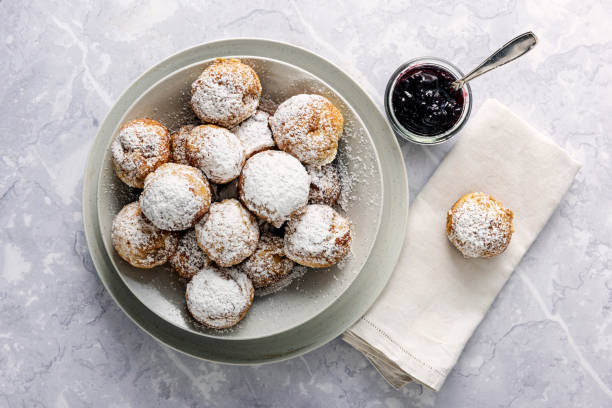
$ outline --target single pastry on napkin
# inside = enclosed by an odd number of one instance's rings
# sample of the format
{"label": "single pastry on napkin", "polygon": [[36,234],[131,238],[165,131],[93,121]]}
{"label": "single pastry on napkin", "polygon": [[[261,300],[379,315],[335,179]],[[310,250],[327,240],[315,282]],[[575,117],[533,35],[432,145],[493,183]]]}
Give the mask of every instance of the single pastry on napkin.
{"label": "single pastry on napkin", "polygon": [[[417,381],[438,391],[459,357],[465,345],[514,269],[546,223],[572,182],[581,165],[548,138],[538,132],[497,101],[487,100],[411,206],[403,251],[388,284],[372,308],[342,337],[365,355],[388,381],[397,388],[411,381]],[[458,197],[473,191],[484,191],[500,200],[514,212],[514,234],[506,250],[493,258],[465,258],[448,240],[446,234],[446,214]]]}

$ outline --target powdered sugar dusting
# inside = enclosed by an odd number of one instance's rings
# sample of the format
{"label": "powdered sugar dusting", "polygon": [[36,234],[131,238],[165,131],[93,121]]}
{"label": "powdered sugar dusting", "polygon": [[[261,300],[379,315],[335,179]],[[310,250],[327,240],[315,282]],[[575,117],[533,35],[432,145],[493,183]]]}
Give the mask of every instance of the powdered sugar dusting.
{"label": "powdered sugar dusting", "polygon": [[196,224],[196,233],[198,243],[211,259],[221,266],[231,266],[239,263],[249,256],[255,251],[259,237],[259,230],[255,219],[236,199],[229,199],[211,205],[209,212],[202,220]]}
{"label": "powdered sugar dusting", "polygon": [[246,155],[247,158],[256,153],[276,146],[272,137],[272,133],[268,125],[270,115],[265,112],[258,110],[255,114],[243,122],[231,131],[240,139],[240,140],[245,149]]}
{"label": "powdered sugar dusting", "polygon": [[246,275],[233,269],[220,269],[213,267],[205,267],[192,278],[186,289],[186,297],[188,310],[195,319],[206,326],[217,329],[222,329],[230,327],[238,323],[250,308],[253,298],[253,286]]}
{"label": "powdered sugar dusting", "polygon": [[156,227],[147,219],[143,215],[137,201],[124,206],[122,210],[116,215],[113,221],[111,238],[112,238],[113,245],[121,257],[134,266],[142,268],[151,268],[165,263],[174,252],[177,247],[178,240],[175,234],[161,230]]}
{"label": "powdered sugar dusting", "polygon": [[243,170],[239,183],[241,199],[250,210],[278,228],[294,213],[304,207],[307,203],[310,185],[310,178],[304,166],[294,157],[281,151],[265,151],[252,156],[247,162]]}
{"label": "powdered sugar dusting", "polygon": [[253,114],[257,108],[261,94],[261,86],[257,75],[253,69],[236,59],[225,60],[219,59],[205,69],[192,86],[192,92],[191,105],[197,116],[205,123],[212,123],[227,127],[233,127]]}
{"label": "powdered sugar dusting", "polygon": [[323,204],[331,206],[335,205],[339,198],[341,189],[339,176],[336,168],[332,163],[324,166],[320,167],[310,165],[306,166],[307,171],[311,178],[309,198],[309,203],[314,204]]}
{"label": "powdered sugar dusting", "polygon": [[508,245],[512,232],[512,224],[506,220],[508,216],[505,209],[495,200],[491,200],[488,195],[481,193],[474,193],[460,203],[449,212],[451,226],[448,238],[461,252],[467,258],[472,258],[495,255],[502,252]]}
{"label": "powdered sugar dusting", "polygon": [[148,119],[137,119],[124,124],[121,128],[118,135],[111,145],[111,152],[117,175],[128,185],[141,188],[147,174],[153,171],[157,166],[168,161],[170,157],[170,141],[167,129],[158,122]]}
{"label": "powdered sugar dusting", "polygon": [[226,129],[212,125],[204,125],[193,128],[187,140],[187,153],[191,163],[201,169],[210,180],[215,183],[222,184],[227,183],[238,177],[245,161],[245,151],[239,139],[232,133]]}
{"label": "powdered sugar dusting", "polygon": [[329,100],[322,96],[310,94],[302,94],[291,97],[281,104],[269,122],[276,142],[280,149],[292,154],[304,163],[313,164],[320,166],[329,163],[334,160],[337,152],[338,141],[341,135],[343,123],[342,117]]}
{"label": "powdered sugar dusting", "polygon": [[[255,58],[246,58],[245,62],[257,70],[266,88],[257,108],[272,115],[281,103],[295,93],[311,93],[326,96],[344,115],[345,123],[343,135],[339,141],[338,156],[334,164],[338,170],[339,181],[342,190],[338,204],[351,218],[356,213],[362,215],[364,211],[368,218],[374,220],[379,209],[381,188],[375,177],[379,176],[376,157],[368,136],[361,123],[349,106],[337,95],[325,85],[305,74],[291,75],[287,78],[272,76],[277,70],[266,71],[271,63]],[[213,335],[238,337],[273,333],[304,318],[313,317],[301,310],[293,309],[300,304],[300,299],[309,299],[323,310],[329,302],[342,294],[343,289],[359,272],[359,267],[369,248],[366,237],[366,243],[355,241],[355,259],[349,260],[350,254],[329,270],[314,271],[310,268],[299,265],[286,277],[268,287],[256,289],[255,294],[260,297],[277,292],[290,285],[290,290],[285,293],[260,299],[249,320],[224,332],[217,331]],[[188,88],[201,70],[191,69],[181,83],[174,101],[165,95],[162,103],[158,102],[159,108],[142,107],[137,114],[146,114],[159,120],[174,131],[187,123],[197,123],[189,103],[193,93]],[[184,298],[185,293],[184,282],[164,268],[155,276],[166,277],[159,284],[164,286],[155,289],[157,296],[167,296],[168,285],[176,289],[172,296],[175,302],[164,307],[177,313],[161,313],[164,317],[183,327],[205,330],[204,326],[187,317]],[[113,212],[116,212],[117,205],[137,199],[141,191],[114,182],[102,188],[113,193]],[[212,184],[211,188],[218,188],[215,201],[235,196],[238,179],[226,184]],[[278,229],[260,219],[260,231],[268,231],[278,235],[284,234],[283,224]],[[356,224],[353,233],[372,236],[370,226],[373,222]],[[206,256],[196,243],[195,248],[189,245],[190,251]],[[143,283],[150,284],[149,274],[145,270]],[[293,278],[304,275],[308,271],[307,279],[299,279],[297,283]],[[157,309],[161,302],[155,301],[152,307]],[[196,236],[191,229],[188,235]],[[210,265],[214,265],[213,261],[207,258]]]}
{"label": "powdered sugar dusting", "polygon": [[149,175],[145,181],[145,187],[140,197],[140,205],[143,212],[148,219],[160,229],[174,231],[179,231],[192,227],[208,208],[211,200],[210,190],[207,182],[199,171],[192,167],[173,163],[165,164]]}
{"label": "powdered sugar dusting", "polygon": [[189,158],[188,160],[186,145],[188,136],[190,132],[194,127],[194,125],[186,125],[180,127],[178,131],[172,133],[171,138],[171,143],[172,161],[179,164],[190,165]]}
{"label": "powdered sugar dusting", "polygon": [[329,206],[315,204],[307,206],[303,212],[288,222],[284,239],[286,255],[296,262],[306,266],[317,267],[326,267],[336,263],[346,256],[350,250],[351,238],[350,225],[348,221]]}
{"label": "powdered sugar dusting", "polygon": [[178,247],[176,251],[169,260],[170,264],[176,271],[180,277],[189,280],[204,267],[212,266],[212,262],[197,244],[196,234],[194,228],[187,231],[179,238]]}
{"label": "powdered sugar dusting", "polygon": [[287,276],[294,266],[294,262],[285,257],[283,239],[280,237],[269,234],[263,234],[260,239],[255,253],[241,264],[241,271],[247,274],[252,281],[255,288],[261,288],[269,286],[273,284]]}
{"label": "powdered sugar dusting", "polygon": [[341,190],[338,201],[338,205],[345,211],[349,211],[353,205],[359,202],[361,205],[376,206],[380,201],[380,195],[374,194],[364,194],[362,186],[369,186],[372,182],[372,178],[379,175],[376,158],[370,148],[370,143],[368,137],[359,124],[354,121],[354,119],[350,119],[345,122],[343,136],[339,143],[339,153],[335,162],[339,175]]}
{"label": "powdered sugar dusting", "polygon": [[356,199],[353,194],[353,178],[352,174],[349,170],[346,161],[339,157],[337,161],[337,166],[339,178],[340,186],[340,191],[338,199],[338,205],[346,212],[350,207],[352,200]]}

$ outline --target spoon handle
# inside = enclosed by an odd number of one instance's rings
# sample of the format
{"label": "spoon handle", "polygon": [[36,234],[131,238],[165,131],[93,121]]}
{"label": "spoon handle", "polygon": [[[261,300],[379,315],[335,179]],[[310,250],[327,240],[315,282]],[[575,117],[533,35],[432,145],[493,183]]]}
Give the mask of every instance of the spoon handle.
{"label": "spoon handle", "polygon": [[537,38],[533,32],[529,31],[516,37],[504,45],[477,67],[465,76],[452,84],[458,89],[459,89],[467,82],[481,75],[518,58],[532,49],[537,43]]}

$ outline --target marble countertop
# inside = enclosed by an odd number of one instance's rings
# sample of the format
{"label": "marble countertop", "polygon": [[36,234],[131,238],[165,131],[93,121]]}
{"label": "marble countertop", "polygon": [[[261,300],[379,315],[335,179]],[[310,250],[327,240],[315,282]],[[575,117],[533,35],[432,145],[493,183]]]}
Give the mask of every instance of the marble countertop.
{"label": "marble countertop", "polygon": [[[0,2],[0,101],[0,269],[0,407],[158,406],[273,407],[508,407],[513,406],[612,407],[612,139],[607,132],[612,128],[612,44],[610,34],[611,4],[603,2],[568,0],[554,2],[506,1],[360,1],[355,3],[254,1],[228,6],[229,2],[112,1],[76,4],[40,1]],[[381,107],[386,79],[399,64],[415,56],[432,55],[446,58],[466,70],[516,34],[530,29],[537,33],[541,44],[528,56],[472,83],[476,109],[487,97],[496,97],[584,163],[571,189],[494,304],[439,394],[414,384],[397,391],[388,385],[360,353],[338,339],[315,351],[290,361],[258,367],[225,366],[199,361],[165,347],[139,329],[120,310],[102,286],[89,257],[81,219],[82,174],[87,153],[100,122],[122,90],[151,65],[183,48],[214,39],[254,36],[287,41],[320,53],[353,75]],[[431,148],[402,143],[413,198],[449,150],[453,143]]]}

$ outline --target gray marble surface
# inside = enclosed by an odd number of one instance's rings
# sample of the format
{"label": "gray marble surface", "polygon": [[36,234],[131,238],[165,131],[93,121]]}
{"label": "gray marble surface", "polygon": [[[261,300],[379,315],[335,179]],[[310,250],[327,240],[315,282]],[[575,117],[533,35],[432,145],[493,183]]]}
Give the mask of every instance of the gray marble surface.
{"label": "gray marble surface", "polygon": [[[0,157],[0,407],[244,406],[305,407],[504,407],[539,406],[562,407],[612,407],[612,140],[608,132],[612,127],[610,80],[612,73],[611,3],[569,0],[552,2],[508,1],[408,1],[337,3],[251,1],[241,4],[230,2],[117,1],[80,3],[42,1],[0,2]],[[498,98],[585,164],[572,187],[498,298],[439,394],[412,384],[397,392],[388,385],[359,353],[338,339],[307,355],[286,362],[258,367],[231,367],[199,361],[164,347],[139,329],[118,308],[100,283],[88,253],[81,220],[82,173],[88,148],[103,117],[125,87],[152,64],[181,49],[201,42],[230,37],[255,36],[287,41],[316,51],[350,72],[381,106],[386,78],[404,60],[430,54],[448,59],[467,70],[508,39],[531,28],[542,42],[528,57],[472,83],[476,108],[488,97]],[[403,144],[413,198],[453,144],[429,148]]]}

